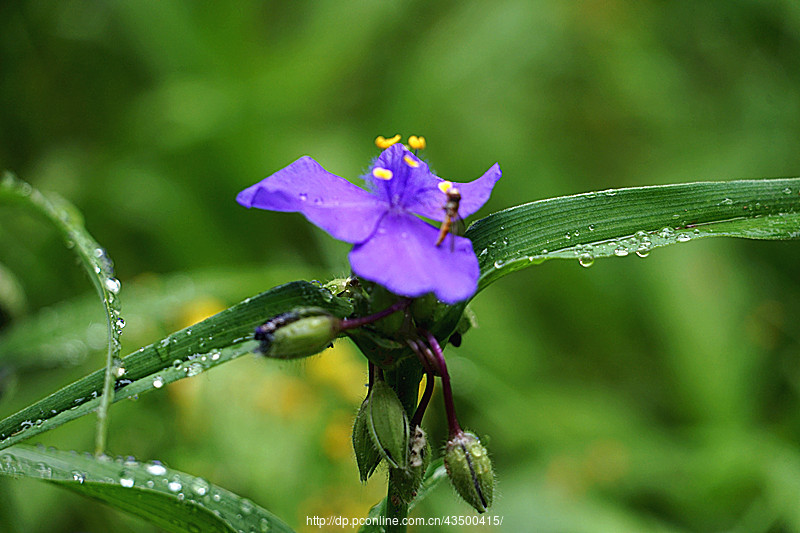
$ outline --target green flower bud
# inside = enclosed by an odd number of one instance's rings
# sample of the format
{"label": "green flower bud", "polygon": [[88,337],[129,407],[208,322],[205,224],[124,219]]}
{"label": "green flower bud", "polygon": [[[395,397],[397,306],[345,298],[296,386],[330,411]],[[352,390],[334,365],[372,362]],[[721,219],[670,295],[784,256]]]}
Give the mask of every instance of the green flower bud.
{"label": "green flower bud", "polygon": [[492,504],[494,484],[493,468],[486,449],[474,434],[467,432],[460,431],[447,442],[444,460],[447,472],[454,487],[461,497],[480,513],[485,512]]}
{"label": "green flower bud", "polygon": [[401,475],[397,477],[397,489],[400,496],[403,501],[410,504],[416,497],[425,472],[430,462],[431,448],[424,431],[420,426],[416,426],[409,442],[409,448],[407,468],[401,471]]}
{"label": "green flower bud", "polygon": [[340,320],[320,308],[301,308],[278,315],[256,328],[255,339],[261,342],[259,351],[267,357],[283,359],[294,359],[310,356],[320,352],[331,345],[332,341],[338,336]]}
{"label": "green flower bud", "polygon": [[373,473],[382,459],[381,455],[373,442],[368,425],[369,409],[368,410],[369,396],[362,404],[357,414],[354,425],[352,439],[361,481],[365,483]]}
{"label": "green flower bud", "polygon": [[396,394],[385,381],[375,381],[367,401],[367,426],[374,445],[381,456],[393,468],[404,468],[407,462],[409,435],[409,426],[407,416],[403,407]]}

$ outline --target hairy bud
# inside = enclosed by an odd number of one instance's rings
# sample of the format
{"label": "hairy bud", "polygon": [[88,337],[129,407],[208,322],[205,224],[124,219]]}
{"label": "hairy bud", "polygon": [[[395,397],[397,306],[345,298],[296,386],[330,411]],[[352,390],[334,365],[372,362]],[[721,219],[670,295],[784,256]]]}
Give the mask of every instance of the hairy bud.
{"label": "hairy bud", "polygon": [[356,417],[353,429],[352,439],[361,481],[365,483],[374,472],[380,462],[382,457],[375,445],[371,436],[368,422],[369,414],[369,403],[370,397],[368,396],[361,405]]}
{"label": "hairy bud", "polygon": [[378,452],[391,468],[404,468],[407,462],[409,435],[409,425],[406,413],[394,390],[384,381],[375,381],[367,401],[367,427],[373,442]]}
{"label": "hairy bud", "polygon": [[494,478],[492,466],[486,449],[475,435],[468,432],[460,431],[447,442],[444,461],[448,475],[455,489],[464,500],[471,505],[480,513],[485,512],[492,504],[494,485]]}
{"label": "hairy bud", "polygon": [[331,345],[332,341],[337,337],[340,331],[340,320],[320,308],[300,308],[276,316],[256,328],[255,339],[261,342],[259,351],[267,357],[283,359],[294,359],[310,356],[320,352]]}

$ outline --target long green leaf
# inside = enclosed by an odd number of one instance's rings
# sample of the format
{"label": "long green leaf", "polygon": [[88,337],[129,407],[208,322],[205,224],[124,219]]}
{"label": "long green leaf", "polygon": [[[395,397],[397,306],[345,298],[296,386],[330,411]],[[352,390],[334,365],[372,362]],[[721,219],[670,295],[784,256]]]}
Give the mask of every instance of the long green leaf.
{"label": "long green leaf", "polygon": [[0,474],[42,480],[58,485],[78,493],[107,503],[116,508],[142,518],[164,530],[177,533],[194,532],[210,532],[231,533],[241,531],[266,532],[292,532],[291,528],[272,514],[248,500],[197,477],[167,468],[158,462],[142,463],[129,459],[96,458],[88,454],[84,455],[21,445],[0,452]]}
{"label": "long green leaf", "polygon": [[120,307],[117,295],[120,289],[120,282],[115,278],[113,264],[106,252],[88,232],[84,227],[82,216],[73,205],[56,195],[46,195],[9,173],[4,171],[0,184],[0,199],[20,204],[34,211],[48,219],[62,235],[67,246],[73,249],[93,283],[102,302],[107,320],[108,342],[102,401],[98,411],[98,425],[96,447],[98,453],[102,452],[105,446],[107,427],[107,414],[110,396],[114,384],[113,363],[120,353],[120,335],[125,322],[120,315]]}
{"label": "long green leaf", "polygon": [[[124,358],[119,370],[113,402],[161,388],[170,382],[193,376],[251,351],[257,346],[252,339],[254,328],[268,318],[301,306],[315,306],[324,308],[339,316],[344,316],[352,312],[349,303],[317,285],[299,281],[283,285],[242,302],[197,324],[179,331]],[[0,421],[0,450],[93,411],[99,406],[104,372],[99,370]]]}
{"label": "long green leaf", "polygon": [[606,190],[538,201],[500,211],[475,222],[465,233],[472,241],[481,266],[480,290],[507,274],[552,258],[570,258],[588,266],[597,258],[632,254],[647,255],[654,248],[711,236],[724,236],[754,239],[800,239],[800,178],[723,181]]}

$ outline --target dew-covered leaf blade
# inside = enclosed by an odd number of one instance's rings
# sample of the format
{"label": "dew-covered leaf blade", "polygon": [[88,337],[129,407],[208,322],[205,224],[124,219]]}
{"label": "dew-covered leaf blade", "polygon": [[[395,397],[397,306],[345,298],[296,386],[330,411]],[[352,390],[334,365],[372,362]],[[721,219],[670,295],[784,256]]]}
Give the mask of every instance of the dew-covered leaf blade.
{"label": "dew-covered leaf blade", "polygon": [[[257,296],[245,300],[199,323],[174,333],[123,358],[119,367],[114,402],[164,387],[171,382],[195,375],[254,350],[256,343],[252,340],[254,328],[270,317],[297,307],[314,306],[323,308],[338,316],[344,316],[352,312],[349,303],[315,284],[298,281],[279,286]],[[98,370],[39,401],[0,421],[0,450],[91,412],[99,406],[104,370]]]}
{"label": "dew-covered leaf blade", "polygon": [[508,273],[554,258],[567,258],[579,261],[587,267],[595,258],[634,255],[646,256],[653,248],[714,236],[787,240],[800,238],[800,178],[782,178],[716,182],[703,182],[606,190],[543,200],[517,206],[495,213],[475,222],[465,233],[471,239],[481,266],[480,289]]}
{"label": "dew-covered leaf blade", "polygon": [[140,517],[166,531],[175,532],[226,532],[249,531],[292,532],[291,528],[274,515],[249,500],[212,484],[204,479],[168,468],[157,462],[143,463],[130,459],[95,458],[89,454],[79,454],[23,445],[17,445],[0,453],[0,474],[8,476],[44,480],[88,497],[102,501],[120,510]]}

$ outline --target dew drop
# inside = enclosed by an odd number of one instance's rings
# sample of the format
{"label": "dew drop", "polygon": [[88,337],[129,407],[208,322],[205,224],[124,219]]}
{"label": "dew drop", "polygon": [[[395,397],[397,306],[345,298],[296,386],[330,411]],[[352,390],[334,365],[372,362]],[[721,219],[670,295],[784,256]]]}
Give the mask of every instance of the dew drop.
{"label": "dew drop", "polygon": [[121,486],[127,488],[131,488],[133,487],[135,482],[133,478],[128,476],[124,476],[120,478],[119,482]]}
{"label": "dew drop", "polygon": [[113,277],[110,277],[105,280],[104,284],[106,289],[111,293],[115,295],[119,293],[121,286],[119,280]]}
{"label": "dew drop", "polygon": [[179,480],[175,479],[171,480],[167,485],[168,490],[172,492],[177,492],[181,490],[182,486],[182,485]]}
{"label": "dew drop", "polygon": [[220,352],[216,350],[215,350],[211,352],[210,353],[211,359],[212,361],[216,361],[219,360],[220,356]]}
{"label": "dew drop", "polygon": [[628,255],[629,253],[628,249],[625,246],[621,244],[614,249],[614,255],[618,257],[624,257]]}
{"label": "dew drop", "polygon": [[594,263],[594,256],[590,253],[582,253],[578,258],[579,263],[582,267],[587,268],[591,267]]}
{"label": "dew drop", "polygon": [[250,500],[246,499],[242,499],[240,502],[240,509],[243,514],[248,515],[252,513],[255,507],[253,503]]}
{"label": "dew drop", "polygon": [[197,478],[191,483],[191,488],[194,493],[202,497],[207,495],[210,487],[207,481],[201,478]]}
{"label": "dew drop", "polygon": [[731,205],[735,202],[731,199],[729,198],[725,198],[719,203],[722,205]]}
{"label": "dew drop", "polygon": [[782,190],[783,194],[787,195],[791,195],[792,193],[792,189],[788,187],[787,187]]}
{"label": "dew drop", "polygon": [[154,388],[159,389],[163,387],[164,383],[163,379],[159,376],[158,376],[154,378],[152,383]]}
{"label": "dew drop", "polygon": [[503,268],[505,265],[506,264],[504,260],[499,259],[494,262],[494,268],[499,269]]}
{"label": "dew drop", "polygon": [[86,475],[82,472],[76,470],[71,472],[72,480],[78,482],[79,484],[83,484],[84,483],[86,479]]}
{"label": "dew drop", "polygon": [[185,371],[188,377],[195,376],[203,371],[203,367],[201,363],[195,362],[185,367]]}
{"label": "dew drop", "polygon": [[307,201],[308,196],[307,193],[300,193],[299,196],[300,200],[303,201]]}
{"label": "dew drop", "polygon": [[659,232],[659,236],[662,238],[668,239],[672,237],[673,237],[674,233],[673,229],[669,227],[663,227]]}
{"label": "dew drop", "polygon": [[115,324],[116,327],[118,331],[120,331],[124,328],[126,324],[125,320],[121,317],[120,317],[116,319]]}
{"label": "dew drop", "polygon": [[161,476],[167,473],[166,468],[160,462],[154,461],[147,466],[146,469],[149,474],[156,476]]}
{"label": "dew drop", "polygon": [[594,231],[595,229],[595,225],[593,224],[592,224],[588,225],[589,232],[590,231]]}
{"label": "dew drop", "polygon": [[677,242],[681,243],[690,241],[693,237],[689,234],[685,233],[680,233],[676,238]]}
{"label": "dew drop", "polygon": [[643,258],[648,256],[652,248],[651,242],[647,241],[640,243],[636,251],[637,256]]}

